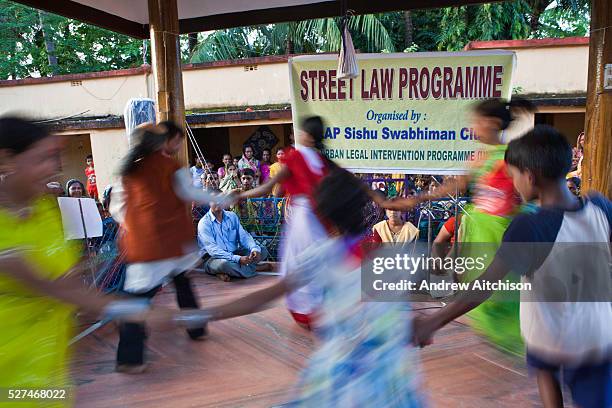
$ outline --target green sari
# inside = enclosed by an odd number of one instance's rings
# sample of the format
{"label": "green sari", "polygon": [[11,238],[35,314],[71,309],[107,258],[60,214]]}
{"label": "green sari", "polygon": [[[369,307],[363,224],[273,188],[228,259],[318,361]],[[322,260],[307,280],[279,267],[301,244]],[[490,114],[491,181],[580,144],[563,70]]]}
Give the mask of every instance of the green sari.
{"label": "green sari", "polygon": [[[68,343],[73,333],[74,323],[74,307],[35,293],[0,271],[0,387],[17,389],[22,388],[64,388],[70,386],[68,373],[69,353]],[[13,249],[22,249],[27,257],[27,261],[41,277],[51,280],[61,277],[78,262],[78,250],[74,245],[64,240],[62,223],[55,199],[51,197],[38,199],[33,205],[31,214],[26,218],[20,218],[0,208],[0,252]],[[55,402],[45,401],[20,402],[17,406],[24,408],[31,407],[63,407],[71,405],[69,390],[66,395],[67,400]]]}
{"label": "green sari", "polygon": [[[473,269],[468,271],[459,278],[463,281],[472,281],[480,276],[490,264],[514,215],[519,212],[519,201],[513,191],[512,182],[505,170],[504,156],[507,145],[498,145],[490,148],[487,157],[480,167],[472,173],[472,188],[475,192],[473,203],[466,207],[459,230],[459,239],[462,257],[485,257],[485,267],[481,269]],[[524,351],[519,322],[519,297],[517,292],[515,300],[496,301],[496,294],[469,313],[473,328],[500,349],[513,354],[522,355]]]}

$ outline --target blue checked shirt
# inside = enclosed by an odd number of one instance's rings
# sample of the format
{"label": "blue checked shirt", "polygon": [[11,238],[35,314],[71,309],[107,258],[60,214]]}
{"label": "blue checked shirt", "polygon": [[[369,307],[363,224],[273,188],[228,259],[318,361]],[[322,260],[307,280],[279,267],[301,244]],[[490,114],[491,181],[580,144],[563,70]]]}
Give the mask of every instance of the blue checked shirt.
{"label": "blue checked shirt", "polygon": [[204,217],[198,222],[198,242],[202,255],[207,252],[212,258],[223,259],[239,263],[240,259],[240,255],[235,255],[234,252],[241,248],[247,249],[251,252],[261,252],[261,248],[256,244],[253,238],[241,225],[238,217],[235,213],[224,210],[221,222],[217,220],[211,211],[208,211]]}

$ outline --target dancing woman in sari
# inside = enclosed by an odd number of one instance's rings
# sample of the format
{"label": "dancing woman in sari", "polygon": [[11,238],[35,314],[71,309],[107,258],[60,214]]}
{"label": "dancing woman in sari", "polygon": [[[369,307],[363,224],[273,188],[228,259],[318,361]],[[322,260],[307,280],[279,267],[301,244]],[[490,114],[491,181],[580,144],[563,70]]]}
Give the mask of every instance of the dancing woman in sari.
{"label": "dancing woman in sari", "polygon": [[[297,256],[313,243],[326,238],[328,233],[314,211],[313,198],[313,192],[320,181],[327,173],[332,163],[322,155],[324,128],[323,122],[319,116],[306,118],[301,125],[302,132],[298,136],[299,149],[292,149],[285,157],[277,174],[269,179],[266,183],[248,191],[243,192],[237,197],[241,200],[246,200],[250,198],[267,196],[273,189],[276,184],[280,183],[284,191],[291,196],[291,216],[286,224],[280,250],[281,265],[280,270],[282,277],[290,270]],[[287,296],[287,302],[288,308],[296,322],[304,327],[311,328],[317,310],[322,300],[322,294],[317,282],[312,282]]]}
{"label": "dancing woman in sari", "polygon": [[[487,253],[486,259],[490,262],[511,220],[520,210],[520,198],[513,187],[512,180],[507,172],[504,157],[507,146],[504,139],[504,133],[513,121],[518,110],[531,111],[533,108],[529,102],[519,99],[507,102],[495,99],[482,101],[473,108],[473,129],[483,147],[484,154],[481,160],[475,163],[469,175],[445,180],[444,184],[432,192],[424,193],[414,197],[392,200],[379,201],[379,205],[387,209],[406,210],[426,201],[439,199],[456,192],[472,191],[472,203],[466,207],[459,231],[459,243],[464,244],[480,244],[477,253],[469,254],[468,251],[474,251],[478,245],[463,245],[461,256],[484,256],[483,251]],[[474,328],[500,348],[511,353],[520,354],[523,350],[518,318],[519,302],[497,302],[493,299],[470,312]],[[471,282],[486,270],[486,266],[481,269],[472,269],[463,274],[459,279]]]}
{"label": "dancing woman in sari", "polygon": [[122,318],[121,308],[145,311],[147,306],[139,302],[125,301],[113,296],[104,295],[84,286],[80,274],[72,273],[79,270],[79,248],[74,241],[65,241],[60,213],[55,196],[48,195],[47,183],[58,174],[61,146],[57,137],[51,136],[45,128],[16,117],[0,117],[0,388],[25,389],[69,388],[64,399],[52,402],[23,401],[16,405],[23,407],[63,407],[71,405],[69,370],[69,343],[75,328],[75,313],[78,308],[95,316],[110,318]]}

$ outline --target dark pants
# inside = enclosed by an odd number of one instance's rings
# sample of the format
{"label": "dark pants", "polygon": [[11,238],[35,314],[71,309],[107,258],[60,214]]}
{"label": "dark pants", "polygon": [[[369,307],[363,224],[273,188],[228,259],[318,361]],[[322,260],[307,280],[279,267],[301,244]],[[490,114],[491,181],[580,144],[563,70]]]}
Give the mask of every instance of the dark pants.
{"label": "dark pants", "polygon": [[[144,343],[147,336],[145,326],[139,323],[120,323],[120,336],[117,353],[117,365],[140,365],[144,363]],[[173,277],[173,282],[175,286],[178,305],[182,309],[198,308],[198,303],[194,295],[190,280],[185,276],[185,272]],[[139,294],[127,293],[129,296],[143,298],[152,299],[159,289],[159,286],[149,291]],[[196,339],[202,337],[206,332],[206,328],[200,328],[196,329],[188,329],[187,332],[192,339]]]}

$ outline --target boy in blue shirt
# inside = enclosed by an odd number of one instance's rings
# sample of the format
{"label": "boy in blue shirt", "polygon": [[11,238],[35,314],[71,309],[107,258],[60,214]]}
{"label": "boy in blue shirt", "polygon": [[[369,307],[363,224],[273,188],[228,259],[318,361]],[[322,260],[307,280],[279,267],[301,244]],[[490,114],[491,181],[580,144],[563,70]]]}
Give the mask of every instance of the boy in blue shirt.
{"label": "boy in blue shirt", "polygon": [[[522,283],[529,283],[535,289],[521,291],[521,331],[526,347],[527,365],[535,371],[541,398],[545,407],[563,407],[561,381],[570,389],[574,402],[581,407],[612,407],[612,286],[610,275],[610,243],[612,227],[612,202],[598,194],[583,198],[577,197],[567,188],[565,177],[571,166],[572,150],[564,137],[553,128],[545,125],[539,125],[522,137],[511,142],[504,157],[515,188],[525,201],[539,200],[541,206],[536,213],[518,215],[505,232],[502,244],[488,270],[480,277],[480,281],[499,282],[510,272],[521,274]],[[415,318],[414,342],[422,346],[430,343],[434,333],[446,324],[482,303],[491,295],[491,290],[461,292],[455,301],[434,314]]]}

